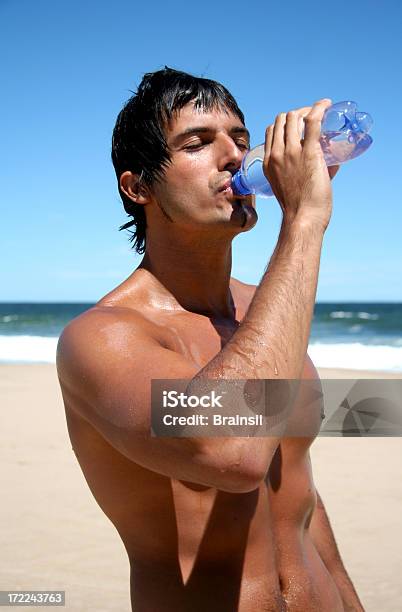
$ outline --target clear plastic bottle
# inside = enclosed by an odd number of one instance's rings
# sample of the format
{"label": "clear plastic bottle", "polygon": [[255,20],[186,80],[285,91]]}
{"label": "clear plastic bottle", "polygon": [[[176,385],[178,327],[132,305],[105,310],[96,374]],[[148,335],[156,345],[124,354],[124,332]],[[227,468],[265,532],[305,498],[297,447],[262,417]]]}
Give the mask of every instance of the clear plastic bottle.
{"label": "clear plastic bottle", "polygon": [[[366,151],[373,142],[368,133],[372,126],[372,117],[367,113],[357,111],[357,104],[352,101],[343,101],[330,106],[326,111],[322,120],[320,140],[327,166],[331,166],[341,164],[359,156]],[[249,151],[243,159],[241,167],[232,178],[232,188],[234,193],[238,195],[256,194],[262,197],[270,197],[274,195],[270,185],[263,172],[262,164],[264,157],[264,143]]]}

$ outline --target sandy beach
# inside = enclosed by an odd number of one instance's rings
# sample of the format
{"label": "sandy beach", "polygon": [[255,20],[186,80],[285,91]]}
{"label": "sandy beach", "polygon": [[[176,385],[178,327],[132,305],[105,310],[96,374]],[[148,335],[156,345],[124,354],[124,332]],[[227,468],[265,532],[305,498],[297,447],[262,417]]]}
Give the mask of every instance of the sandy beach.
{"label": "sandy beach", "polygon": [[[0,582],[0,590],[66,590],[66,611],[130,612],[129,591],[129,567],[124,547],[117,532],[93,499],[77,463],[68,438],[61,395],[58,385],[55,365],[0,365],[0,393],[2,438],[1,461],[1,479],[2,501],[0,511],[2,531],[2,548]],[[311,454],[316,485],[326,505],[343,559],[368,612],[399,612],[402,608],[402,518],[402,438],[320,438],[312,445]],[[344,370],[319,370],[322,376],[328,378],[401,378],[402,375]]]}

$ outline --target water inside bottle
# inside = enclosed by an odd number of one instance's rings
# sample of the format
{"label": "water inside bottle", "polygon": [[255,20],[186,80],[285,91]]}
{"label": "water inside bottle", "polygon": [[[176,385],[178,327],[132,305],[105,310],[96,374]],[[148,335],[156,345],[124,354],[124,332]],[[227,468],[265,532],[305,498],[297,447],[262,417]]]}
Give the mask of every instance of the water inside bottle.
{"label": "water inside bottle", "polygon": [[359,156],[372,144],[372,138],[364,132],[347,130],[348,131],[329,131],[322,134],[320,140],[322,149],[327,166],[337,165],[346,162]]}

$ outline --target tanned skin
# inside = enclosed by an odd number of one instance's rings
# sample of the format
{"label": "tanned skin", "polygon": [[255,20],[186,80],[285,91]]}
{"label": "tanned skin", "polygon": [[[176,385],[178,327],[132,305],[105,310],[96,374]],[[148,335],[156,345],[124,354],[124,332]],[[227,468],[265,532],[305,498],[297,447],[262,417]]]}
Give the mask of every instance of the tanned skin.
{"label": "tanned skin", "polygon": [[[71,443],[92,493],[121,536],[130,560],[132,607],[137,612],[216,612],[308,611],[338,612],[363,609],[340,559],[321,500],[318,506],[308,450],[321,426],[320,406],[308,411],[299,396],[288,419],[308,422],[311,437],[268,436],[255,438],[228,437],[160,438],[150,437],[150,388],[152,379],[188,379],[194,387],[207,379],[319,379],[315,368],[307,354],[323,237],[331,216],[332,192],[330,180],[337,170],[326,168],[319,142],[321,118],[331,101],[324,99],[311,106],[279,115],[266,132],[264,170],[284,214],[277,244],[261,281],[256,288],[231,278],[231,247],[234,236],[253,227],[257,219],[253,197],[236,198],[227,186],[248,148],[248,136],[240,119],[225,109],[198,111],[191,102],[181,110],[165,128],[172,161],[161,180],[150,189],[140,184],[138,176],[128,171],[120,177],[120,187],[127,196],[145,208],[147,222],[146,251],[140,266],[120,285],[66,327],[59,341],[57,363]],[[180,135],[190,127],[198,131]]]}

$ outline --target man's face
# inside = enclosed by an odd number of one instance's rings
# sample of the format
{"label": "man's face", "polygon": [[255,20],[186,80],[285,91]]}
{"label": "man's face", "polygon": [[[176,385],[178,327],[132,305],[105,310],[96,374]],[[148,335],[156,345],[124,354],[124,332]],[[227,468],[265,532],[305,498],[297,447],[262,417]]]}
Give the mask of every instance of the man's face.
{"label": "man's face", "polygon": [[212,226],[227,229],[234,235],[254,226],[257,220],[254,196],[238,197],[233,195],[230,185],[232,175],[240,167],[242,159],[249,149],[249,134],[238,117],[229,111],[218,109],[206,112],[194,109],[193,102],[184,107],[172,121],[166,131],[166,138],[172,160],[165,172],[163,179],[154,186],[153,192],[160,205],[172,222],[191,229],[203,229],[212,230]]}

